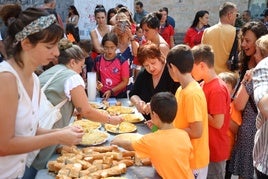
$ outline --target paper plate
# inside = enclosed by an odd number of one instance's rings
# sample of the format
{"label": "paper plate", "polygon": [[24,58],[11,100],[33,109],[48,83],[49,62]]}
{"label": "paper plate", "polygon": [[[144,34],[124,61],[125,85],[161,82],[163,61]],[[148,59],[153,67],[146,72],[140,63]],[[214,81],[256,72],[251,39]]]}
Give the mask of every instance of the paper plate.
{"label": "paper plate", "polygon": [[144,121],[144,118],[142,114],[140,113],[135,113],[131,114],[124,114],[118,115],[123,118],[125,122],[136,123],[138,123]]}
{"label": "paper plate", "polygon": [[135,111],[133,107],[119,106],[111,106],[106,109],[111,115],[127,114],[130,114],[135,112]]}
{"label": "paper plate", "polygon": [[75,120],[71,125],[75,126],[79,126],[83,128],[84,132],[88,132],[92,130],[99,129],[101,127],[101,123],[100,122],[96,122],[85,119],[81,119],[83,120]]}
{"label": "paper plate", "polygon": [[98,130],[93,130],[89,132],[84,134],[82,140],[83,141],[79,144],[85,146],[90,146],[99,145],[104,143],[108,140],[109,134],[106,132],[105,132]]}
{"label": "paper plate", "polygon": [[104,126],[105,130],[111,133],[116,134],[129,133],[134,132],[138,129],[137,128],[134,124],[127,122],[122,122],[122,123],[118,125],[106,124]]}

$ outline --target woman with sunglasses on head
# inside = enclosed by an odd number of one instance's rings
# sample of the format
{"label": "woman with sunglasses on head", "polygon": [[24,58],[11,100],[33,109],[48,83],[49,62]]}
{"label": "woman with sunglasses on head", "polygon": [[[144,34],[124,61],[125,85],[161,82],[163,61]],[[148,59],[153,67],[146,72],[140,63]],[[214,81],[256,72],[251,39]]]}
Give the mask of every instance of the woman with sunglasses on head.
{"label": "woman with sunglasses on head", "polygon": [[103,5],[97,5],[95,8],[94,12],[95,18],[97,25],[97,27],[93,30],[90,33],[91,41],[92,39],[93,49],[91,55],[92,59],[94,59],[98,56],[97,55],[105,53],[104,52],[104,50],[102,46],[101,47],[101,42],[104,35],[112,30],[112,26],[111,25],[107,25],[107,22],[106,11]]}

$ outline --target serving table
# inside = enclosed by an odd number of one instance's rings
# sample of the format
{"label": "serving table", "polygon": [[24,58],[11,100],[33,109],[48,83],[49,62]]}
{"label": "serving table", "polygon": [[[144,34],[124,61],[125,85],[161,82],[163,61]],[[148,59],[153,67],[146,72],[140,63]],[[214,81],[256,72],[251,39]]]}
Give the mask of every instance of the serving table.
{"label": "serving table", "polygon": [[[161,178],[152,166],[132,166],[127,168],[127,172],[121,176],[126,178],[129,179],[161,179]],[[47,169],[42,169],[44,170],[39,170],[35,178],[36,179],[53,179],[55,178],[55,174],[49,173]],[[151,132],[150,130],[144,122],[139,122],[141,123],[136,123],[137,129],[136,133],[142,134],[146,134]],[[110,145],[110,143],[112,140],[116,135],[117,134],[109,133],[110,134],[108,140],[103,144],[101,145]],[[129,106],[130,103],[129,103],[128,99],[124,99],[116,99],[121,102],[123,106]],[[59,156],[58,154],[54,154],[51,159],[52,160],[57,160],[55,159]],[[104,131],[104,128],[103,127],[100,129]],[[113,98],[112,101],[114,101]],[[97,101],[99,100],[98,98]]]}

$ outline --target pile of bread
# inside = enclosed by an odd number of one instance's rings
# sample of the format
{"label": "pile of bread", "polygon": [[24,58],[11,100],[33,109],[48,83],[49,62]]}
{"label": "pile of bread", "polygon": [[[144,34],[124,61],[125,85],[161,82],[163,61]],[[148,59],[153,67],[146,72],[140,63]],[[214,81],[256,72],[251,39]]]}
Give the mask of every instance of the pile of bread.
{"label": "pile of bread", "polygon": [[66,146],[62,146],[58,151],[61,155],[54,161],[48,161],[48,171],[56,174],[56,178],[59,179],[79,178],[84,179],[99,179],[108,177],[113,176],[117,176],[126,173],[127,167],[134,165],[150,165],[149,160],[141,160],[136,157],[134,151],[125,151],[119,150],[118,146],[99,146],[82,148],[78,148],[75,146],[70,147]]}

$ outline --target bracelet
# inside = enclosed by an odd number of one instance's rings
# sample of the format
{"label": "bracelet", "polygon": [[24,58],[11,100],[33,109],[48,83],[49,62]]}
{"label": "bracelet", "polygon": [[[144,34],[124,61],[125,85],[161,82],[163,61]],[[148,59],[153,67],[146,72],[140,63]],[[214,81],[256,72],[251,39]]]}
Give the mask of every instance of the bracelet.
{"label": "bracelet", "polygon": [[242,83],[245,87],[248,82],[246,80],[242,80],[241,83],[241,85]]}

